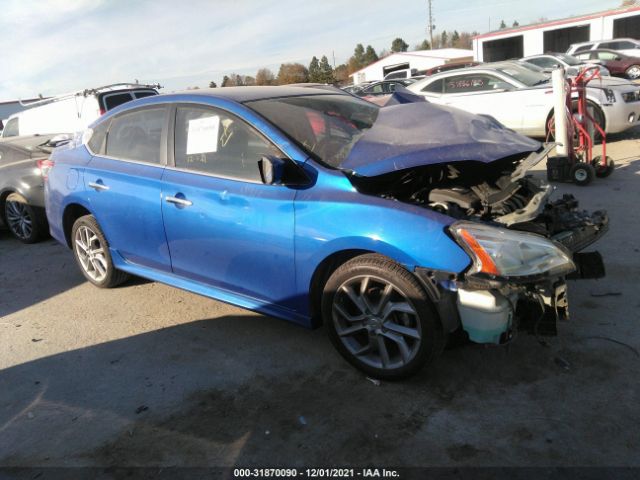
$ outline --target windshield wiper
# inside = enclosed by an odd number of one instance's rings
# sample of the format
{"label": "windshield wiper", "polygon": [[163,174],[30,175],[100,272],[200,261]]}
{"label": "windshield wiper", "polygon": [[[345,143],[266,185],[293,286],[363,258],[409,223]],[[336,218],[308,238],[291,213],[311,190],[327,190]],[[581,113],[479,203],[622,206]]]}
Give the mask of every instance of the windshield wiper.
{"label": "windshield wiper", "polygon": [[533,84],[533,86],[536,86],[542,84],[547,83],[551,80],[548,78],[544,79],[543,79]]}

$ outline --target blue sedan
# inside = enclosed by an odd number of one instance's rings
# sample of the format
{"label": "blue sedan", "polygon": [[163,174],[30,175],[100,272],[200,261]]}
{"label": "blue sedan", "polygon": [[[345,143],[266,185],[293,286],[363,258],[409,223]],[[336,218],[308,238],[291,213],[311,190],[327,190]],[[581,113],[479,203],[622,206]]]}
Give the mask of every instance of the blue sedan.
{"label": "blue sedan", "polygon": [[408,376],[439,355],[452,333],[476,342],[498,344],[510,341],[516,327],[544,311],[551,326],[567,312],[565,276],[581,267],[574,254],[596,240],[607,229],[606,213],[584,214],[571,197],[549,203],[550,187],[525,175],[526,169],[544,158],[549,149],[501,126],[495,120],[423,102],[379,107],[338,90],[291,87],[237,87],[156,96],[134,101],[110,111],[68,145],[55,150],[46,184],[46,208],[52,236],[71,248],[85,278],[98,287],[116,287],[131,274],[155,280],[229,303],[311,327],[324,324],[337,350],[353,365],[372,376],[389,379]]}

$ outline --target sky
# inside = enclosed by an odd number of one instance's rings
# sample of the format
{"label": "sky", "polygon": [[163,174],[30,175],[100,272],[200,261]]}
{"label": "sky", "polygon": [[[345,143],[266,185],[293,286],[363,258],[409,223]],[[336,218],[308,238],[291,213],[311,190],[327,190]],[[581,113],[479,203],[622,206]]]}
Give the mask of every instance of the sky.
{"label": "sky", "polygon": [[[112,83],[138,80],[143,83],[160,83],[166,92],[185,89],[192,86],[206,87],[212,79],[220,85],[223,76],[232,72],[254,76],[259,68],[266,67],[277,73],[280,63],[299,62],[308,65],[312,57],[326,55],[331,63],[344,63],[352,54],[356,43],[370,44],[378,51],[389,48],[394,38],[401,37],[412,47],[426,38],[427,0],[278,0],[224,0],[0,0],[0,31],[2,35],[0,54],[0,101],[58,94]],[[503,18],[509,26],[516,20],[522,25],[536,21],[541,17],[554,19],[609,9],[620,5],[621,0],[433,0],[435,34],[448,30],[487,32],[496,29]]]}

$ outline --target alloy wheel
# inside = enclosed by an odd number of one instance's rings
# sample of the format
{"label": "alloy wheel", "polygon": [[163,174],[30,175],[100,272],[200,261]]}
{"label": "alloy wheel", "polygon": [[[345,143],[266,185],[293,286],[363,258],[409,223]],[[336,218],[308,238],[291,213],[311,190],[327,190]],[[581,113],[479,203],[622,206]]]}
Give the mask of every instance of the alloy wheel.
{"label": "alloy wheel", "polygon": [[332,314],[335,329],[339,339],[347,350],[365,364],[378,369],[396,369],[409,363],[417,355],[422,339],[422,335],[417,311],[403,292],[394,284],[381,278],[369,275],[364,275],[350,278],[339,287],[334,296]]}
{"label": "alloy wheel", "polygon": [[91,228],[83,225],[76,230],[74,241],[75,248],[77,256],[84,271],[88,276],[96,282],[100,282],[104,280],[108,272],[108,263],[105,254],[104,248],[98,236]]}
{"label": "alloy wheel", "polygon": [[633,80],[640,78],[640,66],[634,65],[627,70],[627,76],[631,79],[635,79]]}
{"label": "alloy wheel", "polygon": [[12,232],[21,240],[27,240],[31,237],[33,230],[33,220],[25,203],[13,201],[7,201],[5,205],[5,210],[7,223]]}

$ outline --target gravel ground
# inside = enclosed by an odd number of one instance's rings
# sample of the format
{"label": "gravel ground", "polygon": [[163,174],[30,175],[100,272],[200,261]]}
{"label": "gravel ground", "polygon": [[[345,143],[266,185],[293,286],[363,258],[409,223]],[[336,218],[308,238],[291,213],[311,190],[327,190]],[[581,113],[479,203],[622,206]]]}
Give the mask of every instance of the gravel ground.
{"label": "gravel ground", "polygon": [[439,361],[408,382],[375,384],[350,367],[334,352],[322,330],[311,331],[153,282],[134,280],[115,290],[98,290],[84,281],[67,249],[51,240],[27,247],[0,233],[0,466],[262,466],[287,465],[494,466],[640,466],[640,420],[638,376],[640,353],[638,278],[640,274],[639,146],[640,133],[637,129],[611,141],[608,154],[617,160],[616,173],[585,188],[558,184],[558,193],[576,193],[585,208],[609,210],[612,230],[596,245],[606,259],[608,278],[570,283],[571,320],[559,325],[559,334],[545,346],[524,333],[508,349],[468,345],[447,350]]}

